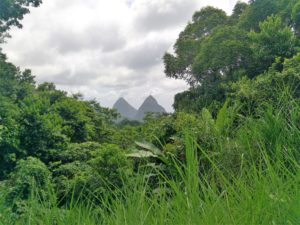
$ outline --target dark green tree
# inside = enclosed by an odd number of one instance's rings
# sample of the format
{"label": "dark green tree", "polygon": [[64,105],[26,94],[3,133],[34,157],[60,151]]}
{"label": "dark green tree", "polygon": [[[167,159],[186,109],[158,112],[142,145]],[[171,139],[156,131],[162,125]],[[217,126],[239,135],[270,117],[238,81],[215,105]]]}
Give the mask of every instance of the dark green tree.
{"label": "dark green tree", "polygon": [[175,54],[166,53],[164,56],[165,72],[168,77],[179,79],[183,79],[192,84],[197,81],[192,72],[192,65],[195,58],[203,41],[206,37],[210,35],[214,28],[218,26],[225,25],[228,19],[225,12],[221,10],[211,7],[207,7],[195,13],[193,16],[192,22],[187,25],[184,31],[180,33],[179,37],[174,46]]}
{"label": "dark green tree", "polygon": [[8,192],[6,198],[6,203],[10,206],[12,206],[12,211],[17,214],[21,214],[28,207],[27,202],[32,195],[37,195],[41,201],[53,202],[54,199],[51,199],[51,194],[53,187],[51,183],[51,174],[46,165],[36,158],[30,157],[23,160],[19,160],[16,167],[14,172],[10,176],[5,188],[8,188]]}
{"label": "dark green tree", "polygon": [[[205,107],[210,108],[214,115],[223,104],[228,94],[231,82],[235,82],[244,76],[253,78],[267,71],[278,57],[282,62],[286,58],[290,58],[297,52],[297,39],[295,33],[297,33],[297,9],[296,0],[289,1],[286,5],[286,1],[280,0],[254,0],[247,4],[238,2],[235,7],[231,16],[227,16],[224,12],[211,7],[205,8],[200,11],[195,13],[192,23],[189,23],[185,29],[180,35],[174,46],[175,54],[166,53],[164,57],[165,69],[166,76],[177,79],[182,79],[188,82],[191,86],[189,90],[176,95],[175,99],[174,108],[178,111],[198,111]],[[294,12],[292,17],[292,8]]]}
{"label": "dark green tree", "polygon": [[42,3],[42,0],[1,0],[0,3],[0,44],[3,39],[4,38],[8,36],[8,31],[9,31],[11,27],[15,26],[19,28],[22,28],[21,20],[25,17],[23,16],[27,14],[30,12],[29,8],[30,6],[37,7]]}
{"label": "dark green tree", "polygon": [[259,74],[265,71],[270,67],[277,57],[286,58],[290,58],[295,54],[296,50],[296,38],[291,28],[287,26],[283,23],[281,18],[277,16],[271,16],[264,21],[259,24],[259,31],[257,32],[252,31],[249,35],[251,39],[253,51],[255,54],[256,69],[255,74]]}
{"label": "dark green tree", "polygon": [[18,107],[9,99],[0,95],[0,181],[13,169],[16,164],[17,160],[20,156],[25,153],[19,148],[19,133],[20,127],[18,121],[19,116],[20,118],[20,111]]}
{"label": "dark green tree", "polygon": [[52,111],[50,100],[45,97],[37,95],[33,95],[24,99],[20,104],[20,108],[21,114],[19,123],[20,125],[20,147],[25,150],[27,156],[33,156],[38,158],[42,160],[43,162],[48,163],[56,152],[64,149],[65,144],[67,137],[63,135],[62,128],[62,119],[58,113]]}
{"label": "dark green tree", "polygon": [[242,16],[240,22],[239,20],[239,25],[244,28],[248,30],[255,29],[253,30],[258,30],[259,28],[259,24],[260,22],[265,20],[267,17],[272,15],[278,13],[279,10],[276,3],[279,1],[277,0],[250,0],[250,5]]}
{"label": "dark green tree", "polygon": [[295,30],[298,36],[300,33],[300,1],[298,1],[294,6],[292,10],[292,22],[293,20]]}
{"label": "dark green tree", "polygon": [[247,3],[238,1],[233,10],[233,12],[231,16],[230,17],[231,24],[235,24],[238,23],[240,18],[248,8],[250,6]]}

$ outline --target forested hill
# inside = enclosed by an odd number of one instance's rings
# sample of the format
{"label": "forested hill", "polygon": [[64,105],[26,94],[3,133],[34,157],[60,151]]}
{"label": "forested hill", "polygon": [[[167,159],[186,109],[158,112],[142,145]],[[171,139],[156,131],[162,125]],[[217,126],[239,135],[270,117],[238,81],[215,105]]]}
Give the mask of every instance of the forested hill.
{"label": "forested hill", "polygon": [[[247,3],[238,2],[230,16],[222,10],[212,7],[206,7],[196,11],[174,44],[174,53],[167,53],[163,56],[166,77],[185,80],[190,86],[188,90],[175,96],[174,114],[146,115],[143,124],[129,120],[115,125],[117,114],[115,110],[105,108],[95,101],[86,101],[81,94],[69,95],[65,92],[57,89],[53,83],[37,84],[30,70],[23,71],[8,61],[4,52],[0,51],[0,224],[67,224],[92,224],[169,225],[264,224],[299,224],[300,180],[300,31],[300,0],[252,0]],[[0,0],[0,45],[6,40],[12,27],[22,27],[21,21],[31,7],[38,7],[42,0]],[[125,105],[127,114],[137,112],[123,100],[117,104]],[[158,103],[150,97],[140,111],[143,113],[148,110],[147,103]]]}

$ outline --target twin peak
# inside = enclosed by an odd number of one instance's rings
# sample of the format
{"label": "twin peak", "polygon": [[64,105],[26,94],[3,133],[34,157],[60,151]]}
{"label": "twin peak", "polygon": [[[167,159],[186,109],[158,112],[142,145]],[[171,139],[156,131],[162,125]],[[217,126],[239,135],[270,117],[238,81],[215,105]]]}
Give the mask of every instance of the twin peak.
{"label": "twin peak", "polygon": [[121,115],[122,119],[126,119],[133,120],[142,121],[147,113],[166,113],[166,111],[162,106],[158,104],[157,100],[152,96],[150,94],[145,100],[138,110],[136,109],[127,102],[123,97],[119,98],[113,106],[113,109],[116,109],[119,114]]}

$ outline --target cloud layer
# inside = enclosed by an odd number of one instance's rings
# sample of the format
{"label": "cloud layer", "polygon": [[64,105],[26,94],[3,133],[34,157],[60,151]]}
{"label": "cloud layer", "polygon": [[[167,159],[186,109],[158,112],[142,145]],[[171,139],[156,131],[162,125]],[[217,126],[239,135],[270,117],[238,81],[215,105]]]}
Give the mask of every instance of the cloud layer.
{"label": "cloud layer", "polygon": [[236,1],[235,0],[151,0],[45,0],[40,8],[34,9],[23,21],[24,29],[11,31],[12,37],[3,48],[11,61],[23,68],[31,68],[36,76],[38,82],[50,81],[55,83],[57,87],[72,93],[82,92],[86,98],[96,98],[102,105],[111,107],[120,96],[124,97],[135,106],[138,107],[146,96],[153,94],[168,111],[172,111],[173,98],[175,94],[188,88],[183,81],[167,79],[163,72],[162,57],[165,51],[171,48],[180,32],[191,18],[193,12],[206,5],[211,5],[221,8],[230,13]]}

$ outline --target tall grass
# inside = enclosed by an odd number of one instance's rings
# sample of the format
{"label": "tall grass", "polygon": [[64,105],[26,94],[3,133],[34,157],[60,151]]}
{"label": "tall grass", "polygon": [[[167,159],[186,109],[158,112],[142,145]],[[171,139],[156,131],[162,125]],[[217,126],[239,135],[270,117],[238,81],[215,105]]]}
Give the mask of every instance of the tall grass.
{"label": "tall grass", "polygon": [[[290,117],[287,121],[285,115],[278,112],[274,113],[270,108],[260,120],[250,121],[240,131],[236,138],[237,146],[241,147],[238,173],[233,176],[228,176],[228,172],[215,157],[210,157],[206,150],[201,148],[191,136],[187,135],[185,141],[185,162],[179,162],[174,159],[174,166],[178,174],[174,180],[160,172],[161,186],[154,191],[150,189],[147,181],[142,174],[137,175],[133,184],[125,186],[124,190],[118,190],[99,200],[99,204],[86,199],[72,202],[68,207],[63,208],[56,205],[54,201],[49,203],[40,200],[34,192],[27,204],[26,209],[21,217],[14,217],[5,206],[5,196],[3,189],[0,193],[0,224],[7,225],[12,224],[29,225],[91,225],[95,224],[112,225],[246,225],[295,225],[300,224],[300,186],[299,143],[300,132],[296,125],[295,112],[290,112]],[[213,174],[209,172],[205,173],[199,170],[203,158],[207,161]],[[229,147],[222,146],[222,150]],[[248,156],[243,157],[247,152]]]}
{"label": "tall grass", "polygon": [[[197,152],[201,151],[189,140],[186,146],[186,162],[184,167],[175,164],[182,179],[175,180],[166,180],[168,191],[148,194],[147,185],[139,177],[135,186],[127,189],[123,192],[123,196],[112,201],[103,200],[103,204],[96,206],[88,203],[76,202],[66,209],[44,204],[34,197],[29,201],[26,213],[16,220],[15,224],[49,224],[65,225],[76,224],[81,225],[88,224],[135,225],[163,225],[168,224],[173,225],[207,225],[226,224],[230,225],[239,224],[268,224],[277,225],[288,224],[292,225],[300,224],[300,175],[299,164],[290,157],[288,169],[285,162],[277,161],[275,165],[270,161],[267,154],[263,151],[263,166],[259,167],[253,165],[242,171],[241,175],[233,180],[228,180],[212,160],[211,165],[216,169],[221,185],[211,179],[207,179],[206,174],[198,176],[198,167]],[[13,224],[9,214],[5,214],[5,209],[1,208],[1,225]],[[162,175],[162,179],[167,179]]]}

